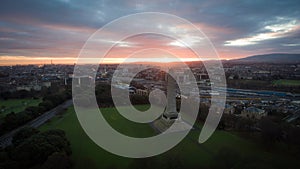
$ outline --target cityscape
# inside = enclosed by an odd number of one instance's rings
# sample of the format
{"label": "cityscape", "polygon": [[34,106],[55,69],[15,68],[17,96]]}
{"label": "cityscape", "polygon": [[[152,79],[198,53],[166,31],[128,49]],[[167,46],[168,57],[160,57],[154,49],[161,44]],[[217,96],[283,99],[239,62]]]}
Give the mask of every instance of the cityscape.
{"label": "cityscape", "polygon": [[285,2],[277,1],[264,2],[236,1],[180,1],[174,0],[158,2],[135,1],[127,0],[122,2],[67,0],[57,0],[50,2],[26,1],[3,1],[0,14],[0,169],[151,169],[155,168],[172,169],[295,169],[300,167],[300,73],[299,1],[290,0]]}

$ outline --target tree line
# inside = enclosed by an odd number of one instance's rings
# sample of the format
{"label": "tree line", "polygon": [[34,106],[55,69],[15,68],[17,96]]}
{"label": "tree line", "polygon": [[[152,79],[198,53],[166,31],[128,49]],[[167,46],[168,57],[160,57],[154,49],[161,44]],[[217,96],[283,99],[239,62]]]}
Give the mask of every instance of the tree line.
{"label": "tree line", "polygon": [[72,167],[72,163],[69,157],[72,153],[69,140],[68,140],[64,131],[58,129],[41,132],[34,128],[23,128],[14,135],[12,141],[12,145],[0,150],[0,168],[7,169],[68,169]]}
{"label": "tree line", "polygon": [[70,91],[65,91],[63,92],[47,95],[44,97],[42,102],[37,106],[31,106],[26,108],[25,110],[18,113],[12,112],[6,115],[3,120],[0,124],[0,135],[2,135],[7,132],[19,127],[36,118],[41,115],[47,111],[52,109],[57,106],[61,104],[65,101],[69,99],[71,99],[71,95]]}
{"label": "tree line", "polygon": [[[291,153],[296,156],[300,157],[300,128],[297,126],[286,122],[280,119],[280,120],[272,116],[264,117],[258,120],[256,119],[252,119],[238,116],[234,114],[227,114],[223,113],[222,117],[219,123],[218,128],[219,130],[236,131],[234,132],[246,133],[247,136],[259,136],[258,141],[268,150],[272,150],[277,143],[282,143],[286,145]],[[201,103],[199,113],[197,119],[198,122],[202,123],[205,121],[209,111],[209,107],[202,104]]]}

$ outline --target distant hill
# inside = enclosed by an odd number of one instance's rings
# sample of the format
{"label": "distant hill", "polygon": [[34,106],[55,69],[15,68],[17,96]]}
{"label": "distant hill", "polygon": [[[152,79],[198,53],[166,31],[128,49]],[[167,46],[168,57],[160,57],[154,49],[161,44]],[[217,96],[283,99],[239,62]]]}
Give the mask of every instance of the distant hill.
{"label": "distant hill", "polygon": [[239,62],[256,63],[300,63],[300,54],[294,54],[276,53],[272,53],[274,54],[269,54],[257,55],[251,56],[244,58],[231,60],[230,62]]}

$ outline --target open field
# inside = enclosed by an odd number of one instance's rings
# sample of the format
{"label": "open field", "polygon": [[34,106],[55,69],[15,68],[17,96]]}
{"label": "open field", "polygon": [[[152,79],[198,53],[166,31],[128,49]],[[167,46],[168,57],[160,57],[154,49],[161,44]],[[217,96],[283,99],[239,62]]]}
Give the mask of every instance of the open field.
{"label": "open field", "polygon": [[0,100],[0,119],[2,118],[7,114],[11,112],[13,112],[17,113],[22,111],[28,107],[31,106],[35,106],[41,103],[41,99],[10,99],[6,100]]}
{"label": "open field", "polygon": [[250,79],[252,80],[244,79],[229,79],[228,78],[227,83],[234,85],[257,85],[261,86],[265,85],[269,85],[269,82],[268,81],[258,80],[254,80]]}
{"label": "open field", "polygon": [[[174,148],[167,152],[158,156],[146,159],[146,161],[141,159],[130,159],[114,155],[104,150],[91,141],[80,126],[73,108],[69,108],[67,112],[54,118],[49,122],[40,127],[42,131],[50,129],[57,128],[65,130],[70,141],[73,152],[72,157],[75,169],[79,169],[116,168],[135,168],[131,167],[142,163],[146,166],[147,160],[150,161],[152,167],[156,169],[155,165],[168,167],[172,163],[180,166],[181,164],[185,168],[210,168],[211,164],[214,163],[216,156],[221,149],[226,148],[230,150],[229,155],[230,157],[231,151],[239,154],[235,157],[238,163],[241,158],[246,159],[250,163],[263,163],[266,167],[264,168],[298,168],[294,166],[300,166],[300,161],[283,150],[280,151],[274,150],[270,152],[265,151],[260,144],[254,143],[225,131],[216,131],[210,139],[203,144],[198,144],[197,140],[200,132],[199,130],[192,130],[184,140]],[[145,125],[130,122],[123,117],[113,108],[103,108],[101,110],[104,116],[111,125],[117,130],[130,136],[143,137],[148,137],[155,134],[154,130],[149,125],[143,124]],[[139,109],[146,109],[146,106],[139,106]]]}
{"label": "open field", "polygon": [[276,80],[272,82],[274,84],[272,85],[281,86],[300,86],[300,80]]}

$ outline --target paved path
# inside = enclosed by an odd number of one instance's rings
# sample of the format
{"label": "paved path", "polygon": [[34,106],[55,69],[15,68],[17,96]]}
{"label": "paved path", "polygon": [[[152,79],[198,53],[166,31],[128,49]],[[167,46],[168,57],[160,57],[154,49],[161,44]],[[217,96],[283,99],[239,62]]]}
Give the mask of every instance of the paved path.
{"label": "paved path", "polygon": [[[178,124],[177,131],[176,130],[176,129],[170,132],[182,132],[188,130],[188,128],[192,127],[190,133],[193,130],[199,131],[199,135],[202,129],[196,125],[191,126],[189,123],[182,121],[182,122]],[[184,139],[188,139],[189,140],[193,143],[195,144],[201,149],[210,155],[213,156],[214,154],[211,150],[204,146],[200,143],[198,142],[198,138],[195,138],[188,134]],[[163,131],[159,128],[160,122],[158,121],[162,119],[159,119],[151,123],[148,124],[155,130],[155,131],[157,134],[161,134],[164,130],[166,130],[171,126],[163,126]],[[184,127],[180,127],[183,123]]]}
{"label": "paved path", "polygon": [[73,104],[72,100],[68,100],[62,104],[43,114],[35,119],[16,129],[12,130],[12,131],[0,137],[0,147],[6,147],[10,145],[12,140],[13,135],[20,130],[25,127],[32,127],[36,128],[40,126],[50,119],[52,118],[58,113],[64,109],[67,108]]}

